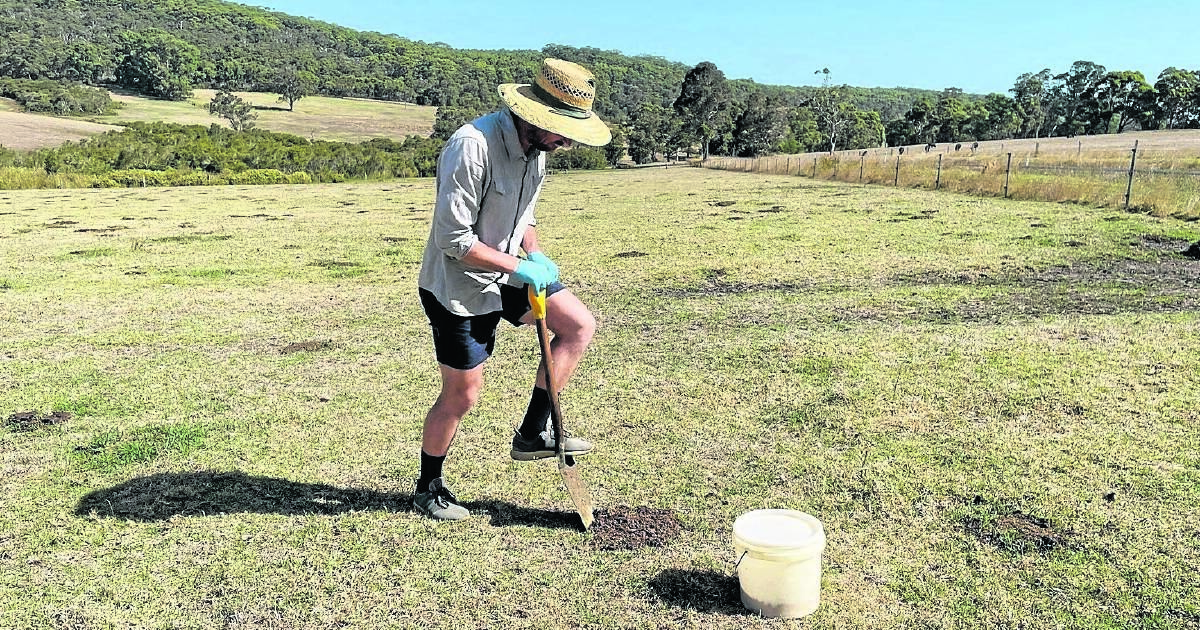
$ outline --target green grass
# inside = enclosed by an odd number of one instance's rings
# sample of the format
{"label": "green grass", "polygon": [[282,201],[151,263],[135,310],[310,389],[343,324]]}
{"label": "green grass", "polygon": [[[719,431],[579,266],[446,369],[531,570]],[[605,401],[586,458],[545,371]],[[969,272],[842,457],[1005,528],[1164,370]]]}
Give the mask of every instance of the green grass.
{"label": "green grass", "polygon": [[[533,331],[502,326],[481,399],[462,427],[446,467],[450,482],[476,515],[462,524],[433,523],[409,510],[422,418],[438,392],[437,371],[415,284],[432,202],[432,181],[188,189],[0,191],[0,423],[17,412],[71,412],[70,421],[30,433],[0,427],[0,627],[436,627],[1191,628],[1200,623],[1200,528],[1200,262],[1176,254],[1200,238],[1197,224],[1120,211],[697,169],[650,169],[552,176],[542,197],[539,224],[542,244],[600,322],[597,338],[563,398],[567,424],[599,445],[580,465],[599,507],[644,506],[677,512],[685,531],[666,547],[607,552],[567,524],[570,507],[552,464],[515,464],[506,453],[539,359]],[[736,600],[730,525],[739,514],[768,506],[816,514],[827,530],[821,609],[800,624],[748,616]]]}

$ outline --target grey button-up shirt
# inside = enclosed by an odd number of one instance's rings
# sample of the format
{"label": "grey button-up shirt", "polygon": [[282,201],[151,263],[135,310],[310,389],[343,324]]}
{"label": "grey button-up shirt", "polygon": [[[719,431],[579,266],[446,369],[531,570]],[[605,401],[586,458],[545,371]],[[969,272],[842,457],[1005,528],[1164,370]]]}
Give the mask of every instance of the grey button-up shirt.
{"label": "grey button-up shirt", "polygon": [[446,142],[438,161],[436,198],[431,229],[424,253],[418,284],[430,292],[451,312],[461,316],[484,314],[502,309],[499,284],[509,282],[509,274],[469,267],[460,260],[478,241],[511,255],[518,254],[526,229],[535,224],[534,207],[541,190],[545,174],[545,153],[538,151],[531,159],[522,152],[515,125],[508,111],[502,110],[481,117],[462,127]]}

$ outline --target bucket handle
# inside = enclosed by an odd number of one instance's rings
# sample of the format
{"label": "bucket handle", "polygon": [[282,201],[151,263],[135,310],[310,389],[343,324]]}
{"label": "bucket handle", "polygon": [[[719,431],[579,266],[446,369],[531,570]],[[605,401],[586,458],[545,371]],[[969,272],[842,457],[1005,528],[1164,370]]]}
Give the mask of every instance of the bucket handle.
{"label": "bucket handle", "polygon": [[733,571],[736,574],[741,562],[743,561],[745,557],[749,552],[749,550],[745,550],[741,555],[735,564]]}

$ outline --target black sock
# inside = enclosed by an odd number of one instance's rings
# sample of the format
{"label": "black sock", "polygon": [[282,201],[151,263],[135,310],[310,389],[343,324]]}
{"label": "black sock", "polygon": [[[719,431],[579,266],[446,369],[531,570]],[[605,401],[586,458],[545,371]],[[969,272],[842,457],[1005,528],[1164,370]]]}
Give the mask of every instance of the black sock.
{"label": "black sock", "polygon": [[524,438],[533,438],[546,430],[547,421],[550,416],[551,404],[548,390],[534,386],[527,412],[518,431]]}
{"label": "black sock", "polygon": [[446,456],[432,456],[421,450],[421,461],[420,476],[417,482],[417,492],[423,492],[427,491],[429,482],[442,476],[442,469]]}

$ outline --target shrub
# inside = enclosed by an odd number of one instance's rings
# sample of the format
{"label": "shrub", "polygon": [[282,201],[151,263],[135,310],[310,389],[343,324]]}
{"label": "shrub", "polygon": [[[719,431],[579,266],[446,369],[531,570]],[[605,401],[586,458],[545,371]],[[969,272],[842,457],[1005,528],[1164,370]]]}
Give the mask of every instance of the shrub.
{"label": "shrub", "polygon": [[547,161],[547,168],[555,170],[593,170],[604,169],[608,167],[607,157],[603,148],[584,146],[578,146],[568,150],[562,150],[549,154]]}
{"label": "shrub", "polygon": [[104,114],[116,108],[116,104],[106,90],[77,84],[64,83],[48,80],[14,79],[0,79],[0,97],[10,98],[18,102],[26,111],[64,115],[93,114]]}

